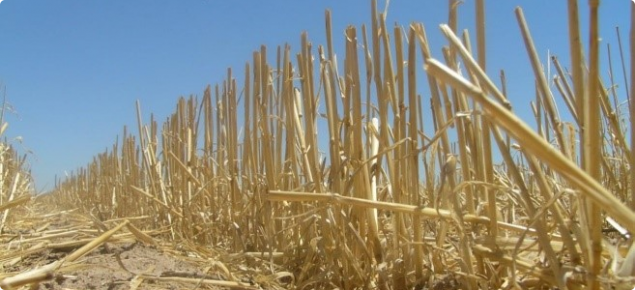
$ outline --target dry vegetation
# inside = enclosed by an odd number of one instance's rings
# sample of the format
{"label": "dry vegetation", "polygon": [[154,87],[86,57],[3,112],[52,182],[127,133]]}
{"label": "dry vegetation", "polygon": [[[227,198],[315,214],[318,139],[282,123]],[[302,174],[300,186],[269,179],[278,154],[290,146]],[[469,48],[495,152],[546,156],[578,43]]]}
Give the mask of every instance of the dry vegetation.
{"label": "dry vegetation", "polygon": [[[422,23],[389,29],[373,2],[371,26],[347,27],[344,58],[335,57],[329,11],[326,15],[327,45],[315,47],[304,34],[299,52],[293,53],[289,46],[279,47],[271,64],[267,48],[263,46],[244,67],[243,85],[238,83],[230,69],[223,84],[208,88],[202,98],[180,98],[174,113],[161,126],[152,118],[146,126],[139,108],[137,135],[125,130],[119,143],[68,178],[60,181],[52,194],[38,198],[39,204],[49,204],[89,217],[96,231],[80,248],[37,272],[48,278],[119,232],[136,241],[185,252],[207,271],[216,270],[224,273],[217,280],[196,275],[187,288],[206,287],[215,281],[236,283],[227,286],[248,288],[341,289],[373,288],[384,289],[554,289],[632,289],[635,257],[631,241],[610,230],[615,221],[635,233],[634,136],[630,131],[635,104],[630,101],[628,111],[619,101],[613,80],[606,86],[599,77],[598,40],[585,47],[580,42],[577,1],[569,1],[571,63],[567,70],[553,57],[556,77],[545,75],[520,8],[515,11],[536,80],[536,97],[531,106],[538,125],[534,130],[516,116],[506,95],[504,75],[497,81],[485,74],[485,25],[478,25],[474,39],[467,32],[457,33],[457,1],[450,0],[449,24],[440,26],[449,44],[442,49],[443,59],[433,59]],[[8,206],[19,199],[20,161],[6,149],[2,155],[0,209],[4,210],[1,228],[8,214]],[[589,2],[591,39],[598,39],[597,0]],[[563,121],[555,105],[556,97],[563,100],[573,121]],[[128,284],[135,288],[154,276],[137,274]],[[484,0],[476,1],[478,23],[484,23]],[[635,40],[635,17],[631,31],[631,42]],[[0,261],[8,261],[7,254],[0,252]],[[21,243],[22,250],[35,243]],[[631,71],[635,71],[635,59],[631,59]]]}

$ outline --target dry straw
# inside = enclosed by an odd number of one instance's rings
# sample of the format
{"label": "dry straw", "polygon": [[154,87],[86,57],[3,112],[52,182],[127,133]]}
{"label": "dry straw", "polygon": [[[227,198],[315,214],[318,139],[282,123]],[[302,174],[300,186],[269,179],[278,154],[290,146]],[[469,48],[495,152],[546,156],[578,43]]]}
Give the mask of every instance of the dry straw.
{"label": "dry straw", "polygon": [[[612,244],[607,215],[631,233],[635,231],[633,153],[633,138],[627,118],[635,113],[635,104],[630,102],[629,113],[622,110],[616,90],[606,91],[599,74],[598,1],[589,1],[589,57],[584,57],[577,1],[568,1],[569,38],[571,64],[563,67],[554,56],[555,86],[551,87],[533,43],[528,23],[519,7],[515,12],[536,82],[536,99],[532,106],[538,128],[532,129],[514,113],[502,72],[500,87],[486,72],[487,41],[484,1],[476,1],[476,53],[472,48],[470,33],[458,30],[459,1],[449,1],[448,24],[439,26],[448,43],[435,58],[422,23],[390,28],[373,0],[370,27],[348,27],[344,33],[343,57],[338,58],[332,44],[331,12],[326,13],[326,46],[314,46],[304,33],[297,53],[287,45],[276,48],[272,63],[269,48],[262,46],[246,64],[241,86],[230,69],[224,82],[206,89],[202,97],[180,98],[173,114],[160,126],[152,116],[146,125],[138,103],[137,137],[125,129],[119,142],[68,178],[58,182],[46,201],[95,217],[99,221],[124,218],[118,227],[100,226],[105,233],[65,259],[75,260],[104,241],[102,236],[127,226],[134,239],[155,244],[158,238],[147,231],[164,230],[162,238],[175,244],[190,243],[201,253],[220,248],[242,259],[233,261],[232,275],[248,275],[250,267],[260,270],[256,285],[270,288],[325,289],[487,288],[566,289],[629,287],[633,282],[631,241]],[[556,106],[558,96],[563,99],[574,122],[565,121]],[[198,281],[203,284],[250,288],[234,281]],[[23,200],[16,195],[4,194],[0,209]],[[138,287],[147,276],[138,275],[131,285]],[[635,33],[635,20],[631,21],[631,47]]]}

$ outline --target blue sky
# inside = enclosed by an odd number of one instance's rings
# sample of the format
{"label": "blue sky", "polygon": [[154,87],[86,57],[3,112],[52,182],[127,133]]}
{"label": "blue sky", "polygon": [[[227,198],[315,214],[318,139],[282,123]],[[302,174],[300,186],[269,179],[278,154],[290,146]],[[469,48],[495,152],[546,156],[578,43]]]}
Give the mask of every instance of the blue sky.
{"label": "blue sky", "polygon": [[[135,101],[140,100],[145,119],[153,112],[160,122],[172,112],[179,96],[201,95],[207,85],[222,82],[228,67],[233,67],[236,75],[242,75],[245,62],[251,59],[252,53],[265,43],[272,53],[276,46],[288,43],[296,53],[302,31],[307,31],[314,46],[325,44],[324,11],[331,8],[336,51],[343,56],[343,31],[347,25],[370,24],[370,1],[281,1],[208,0],[168,1],[4,0],[0,5],[0,86],[6,87],[6,96],[13,110],[7,117],[9,128],[5,137],[23,152],[31,151],[30,163],[38,190],[51,188],[55,175],[62,176],[88,163],[92,157],[110,147],[126,124],[136,133]],[[491,0],[486,3],[488,39],[488,72],[495,77],[502,68],[506,71],[511,101],[519,113],[529,117],[528,103],[534,98],[533,77],[513,10],[517,6],[522,6],[539,52],[546,58],[547,48],[568,66],[566,0]],[[387,24],[406,25],[413,21],[422,22],[426,27],[435,56],[440,57],[440,47],[446,43],[439,33],[438,24],[447,22],[447,0],[407,1],[392,0],[390,4]],[[611,44],[617,83],[623,88],[621,71],[617,65],[618,55],[615,27],[620,26],[624,45],[628,45],[629,0],[608,0],[601,3],[602,62],[606,62],[606,42]],[[469,29],[475,36],[473,0],[467,0],[460,8],[460,27]],[[587,1],[580,1],[586,37]],[[382,11],[385,3],[379,0],[379,7]]]}

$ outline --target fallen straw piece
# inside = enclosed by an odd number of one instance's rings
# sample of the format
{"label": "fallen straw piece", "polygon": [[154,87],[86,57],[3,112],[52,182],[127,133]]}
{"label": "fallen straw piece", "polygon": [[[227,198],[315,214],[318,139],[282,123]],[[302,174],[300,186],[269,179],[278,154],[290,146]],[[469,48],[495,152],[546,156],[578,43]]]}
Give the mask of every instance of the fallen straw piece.
{"label": "fallen straw piece", "polygon": [[240,282],[228,281],[209,279],[193,278],[177,277],[158,277],[146,275],[140,275],[138,276],[144,280],[150,280],[156,282],[173,282],[186,283],[199,284],[219,286],[225,287],[229,287],[232,289],[243,289],[247,290],[256,289],[261,289],[257,286],[253,286],[245,283]]}
{"label": "fallen straw piece", "polygon": [[[344,205],[357,206],[365,208],[375,208],[390,211],[419,215],[430,218],[452,218],[452,213],[447,210],[426,207],[418,207],[413,205],[409,205],[378,201],[373,201],[361,198],[349,197],[333,193],[313,193],[301,192],[279,191],[269,191],[266,198],[270,201],[283,201],[292,202],[311,201],[330,202]],[[526,230],[528,234],[536,234],[536,229],[498,221],[497,225],[504,229],[522,232]],[[469,222],[489,223],[490,219],[487,217],[470,214],[463,215],[464,221]]]}
{"label": "fallen straw piece", "polygon": [[60,260],[45,266],[21,273],[14,276],[3,279],[0,283],[0,289],[11,289],[25,285],[36,283],[49,280],[53,278],[55,270],[61,265]]}
{"label": "fallen straw piece", "polygon": [[118,231],[125,226],[130,222],[126,220],[114,228],[103,234],[66,257],[61,261],[66,262],[71,262],[76,260],[91,251],[97,247],[102,244],[112,236]]}
{"label": "fallen straw piece", "polygon": [[16,198],[10,201],[0,204],[0,211],[3,211],[10,208],[19,206],[24,204],[31,200],[32,197],[29,195],[23,195],[21,196]]}

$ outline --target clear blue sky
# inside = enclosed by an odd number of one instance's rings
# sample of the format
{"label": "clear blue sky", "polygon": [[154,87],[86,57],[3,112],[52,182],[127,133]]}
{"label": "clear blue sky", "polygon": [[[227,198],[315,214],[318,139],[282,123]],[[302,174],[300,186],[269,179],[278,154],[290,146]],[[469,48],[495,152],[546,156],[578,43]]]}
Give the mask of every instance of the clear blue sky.
{"label": "clear blue sky", "polygon": [[[94,155],[110,147],[126,124],[136,133],[135,101],[140,100],[146,120],[152,111],[161,122],[171,113],[179,96],[201,95],[207,85],[222,82],[227,67],[233,67],[236,75],[241,75],[245,62],[251,59],[253,51],[265,44],[272,50],[277,46],[288,42],[297,53],[301,31],[307,31],[314,47],[324,43],[324,9],[332,9],[336,50],[343,56],[342,32],[347,25],[370,24],[370,1],[278,1],[208,0],[168,1],[4,0],[0,5],[0,85],[6,87],[6,96],[14,111],[6,117],[10,125],[5,137],[23,152],[32,151],[30,161],[38,190],[52,187],[54,175],[62,175],[88,163]],[[566,0],[488,0],[487,4],[488,70],[492,76],[497,76],[500,69],[506,70],[511,100],[517,110],[529,117],[527,104],[533,97],[533,78],[513,11],[516,6],[523,7],[538,49],[545,59],[548,48],[568,66]],[[390,3],[388,22],[406,25],[413,21],[422,22],[426,26],[435,56],[440,57],[440,47],[446,43],[440,36],[438,24],[447,22],[447,1],[440,0],[394,1]],[[602,1],[601,24],[603,42],[611,44],[614,61],[618,58],[615,26],[620,26],[624,44],[628,45],[629,0]],[[469,28],[474,36],[474,0],[466,0],[461,7],[460,28]],[[586,0],[580,2],[585,28],[588,13]],[[616,66],[617,82],[623,87],[621,72]],[[606,60],[606,44],[602,48],[602,61]],[[22,143],[13,140],[18,136],[22,136]],[[382,11],[385,3],[379,0],[379,7]]]}

